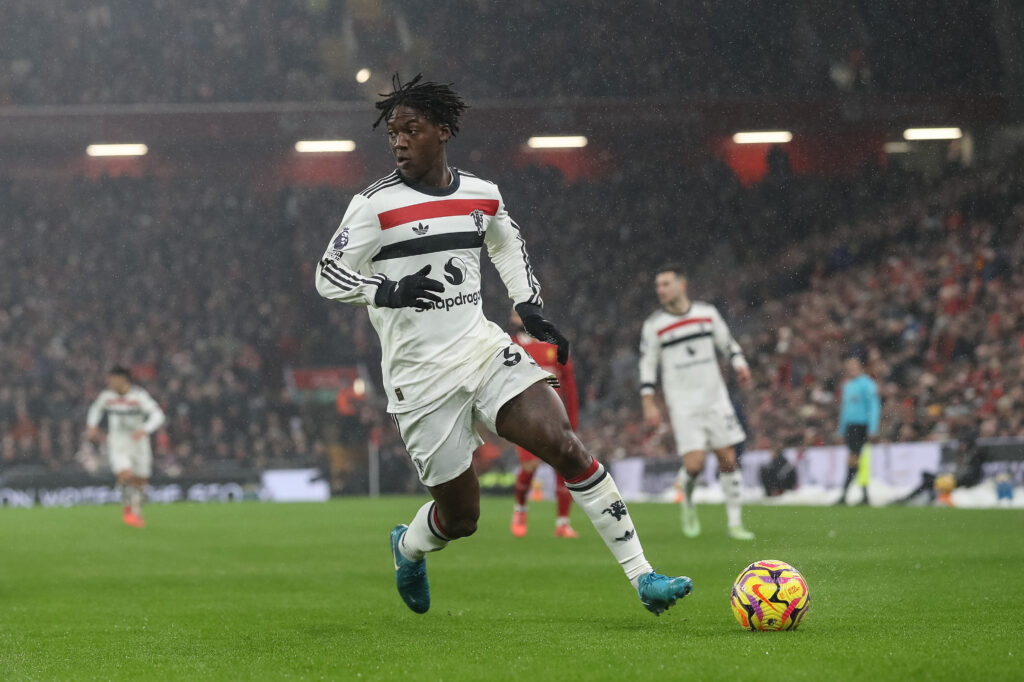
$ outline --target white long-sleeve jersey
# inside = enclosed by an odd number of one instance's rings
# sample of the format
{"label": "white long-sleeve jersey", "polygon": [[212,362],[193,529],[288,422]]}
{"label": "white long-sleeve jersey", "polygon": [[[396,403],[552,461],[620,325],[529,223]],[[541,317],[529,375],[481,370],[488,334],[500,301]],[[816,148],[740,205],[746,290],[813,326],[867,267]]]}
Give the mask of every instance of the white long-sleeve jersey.
{"label": "white long-sleeve jersey", "polygon": [[108,448],[115,449],[133,448],[143,441],[148,448],[148,439],[141,441],[135,441],[130,437],[134,431],[143,430],[149,434],[153,433],[165,423],[166,417],[159,405],[146,390],[133,384],[124,395],[109,389],[103,390],[91,405],[87,414],[87,426],[97,427],[105,414],[108,422]]}
{"label": "white long-sleeve jersey", "polygon": [[[317,263],[315,281],[318,292],[325,298],[367,307],[370,319],[381,340],[383,377],[391,413],[402,413],[424,405],[467,383],[512,341],[504,331],[484,317],[481,307],[480,249],[485,246],[514,303],[543,304],[519,228],[509,217],[497,185],[451,167],[452,183],[443,190],[411,186],[395,171],[354,196],[322,259]],[[376,307],[374,298],[384,279],[398,281],[430,264],[430,276],[444,284],[443,302],[425,309]]]}
{"label": "white long-sleeve jersey", "polygon": [[730,404],[728,392],[720,371],[716,355],[716,348],[734,368],[745,367],[747,363],[737,342],[733,338],[715,306],[694,300],[684,315],[675,315],[662,309],[650,315],[642,325],[639,369],[642,394],[654,394],[660,368],[662,389],[669,408],[675,411],[693,411]]}

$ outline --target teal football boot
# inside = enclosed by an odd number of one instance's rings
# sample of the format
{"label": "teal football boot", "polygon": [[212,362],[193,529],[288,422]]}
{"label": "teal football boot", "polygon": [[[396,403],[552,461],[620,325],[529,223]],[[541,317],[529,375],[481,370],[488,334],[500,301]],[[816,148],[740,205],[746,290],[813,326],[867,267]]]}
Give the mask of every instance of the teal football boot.
{"label": "teal football boot", "polygon": [[677,600],[690,594],[693,589],[692,580],[687,577],[670,577],[651,572],[640,577],[637,589],[641,602],[645,608],[655,614],[659,615],[675,604]]}
{"label": "teal football boot", "polygon": [[430,591],[426,572],[425,559],[415,562],[409,560],[399,551],[399,544],[404,534],[409,527],[401,523],[390,532],[390,543],[394,561],[397,588],[400,596],[408,607],[413,611],[420,614],[425,613],[430,608]]}

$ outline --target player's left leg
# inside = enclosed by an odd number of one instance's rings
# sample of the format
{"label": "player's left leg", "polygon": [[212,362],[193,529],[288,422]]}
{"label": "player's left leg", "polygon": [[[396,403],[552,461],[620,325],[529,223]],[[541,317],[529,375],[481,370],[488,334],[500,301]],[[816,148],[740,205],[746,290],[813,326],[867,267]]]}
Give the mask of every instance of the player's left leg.
{"label": "player's left leg", "polygon": [[707,450],[710,446],[708,416],[705,412],[696,412],[687,410],[669,409],[669,415],[677,450],[680,454],[682,464],[677,476],[677,485],[682,494],[677,498],[680,504],[681,521],[683,533],[686,537],[694,538],[700,535],[701,528],[694,496],[696,485],[705,465]]}
{"label": "player's left leg", "polygon": [[745,540],[752,540],[754,535],[743,528],[741,516],[742,506],[742,479],[737,463],[736,447],[741,446],[746,440],[746,434],[737,417],[731,402],[725,401],[710,412],[708,424],[709,434],[709,442],[717,457],[719,468],[719,480],[723,490],[729,535],[734,539]]}
{"label": "player's left leg", "polygon": [[129,499],[132,521],[132,525],[139,527],[145,526],[142,514],[146,485],[152,472],[152,453],[148,439],[139,443],[131,458],[131,474]]}
{"label": "player's left leg", "polygon": [[696,483],[703,470],[706,459],[706,453],[703,447],[695,449],[687,449],[682,456],[683,463],[678,475],[679,481],[682,487],[683,495],[680,505],[682,529],[685,536],[692,538],[698,537],[701,532],[701,528],[694,497]]}
{"label": "player's left leg", "polygon": [[141,528],[146,526],[142,514],[142,508],[145,488],[149,479],[133,474],[130,479],[129,488],[129,513],[126,517],[125,521],[130,525]]}
{"label": "player's left leg", "polygon": [[646,558],[627,508],[609,472],[587,452],[571,428],[562,402],[552,388],[544,381],[539,381],[504,401],[493,420],[497,434],[529,450],[564,476],[573,498],[590,520],[638,593],[644,606],[655,613],[661,613],[692,590],[692,582],[686,577],[670,578],[655,573]]}
{"label": "player's left leg", "polygon": [[122,503],[122,518],[125,524],[131,525],[132,514],[131,507],[131,495],[133,475],[129,468],[124,468],[116,470],[116,479]]}
{"label": "player's left leg", "polygon": [[737,466],[735,450],[733,446],[715,449],[715,452],[719,466],[719,480],[723,489],[729,534],[733,539],[746,540],[754,540],[754,535],[742,526],[742,483],[741,474]]}

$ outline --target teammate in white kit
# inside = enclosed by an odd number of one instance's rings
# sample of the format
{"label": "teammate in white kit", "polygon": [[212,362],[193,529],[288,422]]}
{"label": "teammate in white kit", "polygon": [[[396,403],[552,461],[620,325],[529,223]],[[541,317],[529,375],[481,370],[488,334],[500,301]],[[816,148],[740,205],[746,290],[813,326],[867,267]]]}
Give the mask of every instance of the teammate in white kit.
{"label": "teammate in white kit", "polygon": [[543,304],[519,229],[509,216],[496,185],[447,165],[446,144],[456,133],[465,102],[447,85],[421,81],[420,75],[404,85],[395,76],[392,91],[375,105],[381,113],[374,127],[384,121],[397,170],[355,196],[316,269],[316,288],[325,298],[366,307],[381,340],[383,377],[390,407],[420,477],[434,500],[423,505],[408,526],[396,525],[390,537],[399,594],[410,609],[423,614],[431,605],[424,556],[476,531],[479,514],[479,484],[472,466],[472,452],[480,442],[473,423],[478,422],[542,458],[565,478],[577,504],[588,515],[650,612],[661,613],[692,590],[690,578],[657,575],[645,558],[629,513],[609,473],[585,449],[570,427],[563,404],[548,382],[553,378],[502,330],[482,315],[480,289],[480,248],[485,246],[529,334],[557,346],[559,363],[568,361],[569,343],[543,315]]}
{"label": "teammate in white kit", "polygon": [[738,421],[718,365],[716,350],[728,359],[742,389],[750,384],[750,372],[742,352],[716,308],[709,304],[688,299],[687,280],[678,266],[670,265],[657,270],[655,286],[662,308],[648,317],[641,331],[640,381],[644,418],[647,427],[657,427],[663,418],[656,400],[656,387],[660,368],[662,388],[677,446],[683,461],[680,477],[685,493],[682,504],[682,525],[685,536],[696,537],[701,531],[693,496],[696,479],[703,470],[707,450],[713,450],[717,456],[730,537],[750,541],[754,536],[741,525],[741,476],[737,468],[735,446],[747,438]]}
{"label": "teammate in white kit", "polygon": [[108,374],[107,380],[108,388],[100,393],[87,412],[87,436],[96,442],[101,439],[99,425],[103,417],[107,417],[107,447],[110,464],[121,490],[123,506],[123,519],[126,524],[143,528],[142,507],[145,487],[151,474],[152,466],[152,453],[149,437],[165,423],[165,416],[159,405],[146,390],[132,383],[129,369],[115,366]]}

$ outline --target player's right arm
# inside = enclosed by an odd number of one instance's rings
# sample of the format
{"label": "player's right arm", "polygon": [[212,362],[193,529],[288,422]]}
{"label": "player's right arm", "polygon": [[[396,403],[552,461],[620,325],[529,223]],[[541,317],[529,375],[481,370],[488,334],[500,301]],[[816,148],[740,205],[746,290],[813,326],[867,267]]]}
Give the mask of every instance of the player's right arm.
{"label": "player's right arm", "polygon": [[644,421],[647,426],[654,427],[661,423],[661,413],[656,400],[656,390],[660,357],[660,345],[658,340],[656,327],[649,318],[644,324],[641,333],[639,369],[639,379]]}
{"label": "player's right arm", "polygon": [[93,441],[99,441],[101,435],[98,427],[103,416],[104,412],[104,392],[101,392],[89,407],[87,414],[87,437]]}
{"label": "player's right arm", "polygon": [[380,287],[386,280],[385,275],[379,273],[370,277],[360,274],[360,270],[380,250],[381,232],[380,222],[368,198],[357,194],[353,198],[341,222],[325,252],[316,267],[315,282],[318,293],[325,298],[351,304],[364,306],[375,305],[375,299]]}

